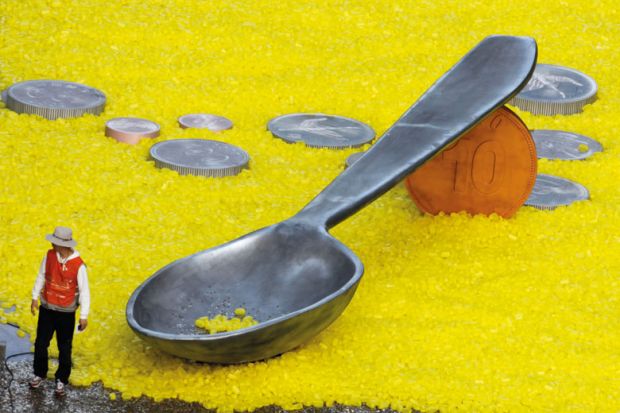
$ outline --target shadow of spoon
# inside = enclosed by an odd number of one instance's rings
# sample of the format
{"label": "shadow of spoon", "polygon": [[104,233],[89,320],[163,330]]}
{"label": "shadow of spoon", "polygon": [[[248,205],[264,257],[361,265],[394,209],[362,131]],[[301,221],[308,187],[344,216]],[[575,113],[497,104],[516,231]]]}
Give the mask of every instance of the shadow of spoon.
{"label": "shadow of spoon", "polygon": [[[336,319],[350,302],[363,273],[363,264],[346,246],[328,234],[327,230],[350,216],[388,190],[482,120],[488,114],[506,102],[524,86],[534,70],[537,53],[536,41],[528,37],[492,36],[483,40],[437,81],[378,141],[363,157],[343,172],[302,210],[288,220],[259,230],[227,243],[175,261],[156,272],[135,290],[127,305],[126,316],[130,326],[138,336],[165,352],[193,360],[220,363],[240,363],[268,358],[290,350],[312,338]],[[261,323],[245,329],[213,334],[200,334],[194,326],[194,320],[205,315],[212,317],[218,314],[232,316],[235,307],[243,307]]]}

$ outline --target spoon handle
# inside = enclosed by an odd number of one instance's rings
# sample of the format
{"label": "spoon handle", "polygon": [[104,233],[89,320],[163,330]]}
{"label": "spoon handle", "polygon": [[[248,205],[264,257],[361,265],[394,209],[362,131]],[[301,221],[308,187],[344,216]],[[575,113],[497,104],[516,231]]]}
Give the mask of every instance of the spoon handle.
{"label": "spoon handle", "polygon": [[429,88],[374,145],[357,161],[338,176],[292,219],[330,228],[347,218],[384,193],[473,127],[490,113],[505,103],[524,86],[534,70],[537,54],[536,42],[530,37],[490,36],[483,40]]}

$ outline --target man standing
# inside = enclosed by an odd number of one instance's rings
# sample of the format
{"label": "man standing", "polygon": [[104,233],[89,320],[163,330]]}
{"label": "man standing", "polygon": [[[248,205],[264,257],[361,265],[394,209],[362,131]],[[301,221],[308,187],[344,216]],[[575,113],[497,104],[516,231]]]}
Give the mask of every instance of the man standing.
{"label": "man standing", "polygon": [[90,297],[86,267],[79,254],[74,248],[77,243],[72,237],[72,232],[70,228],[60,226],[55,228],[55,233],[46,235],[46,239],[52,243],[52,247],[43,259],[39,271],[32,293],[31,310],[34,316],[39,307],[38,298],[42,300],[38,320],[35,344],[34,365],[34,376],[30,382],[31,388],[38,388],[46,377],[48,369],[48,348],[52,337],[55,331],[59,355],[59,364],[55,375],[56,383],[55,392],[56,396],[64,396],[66,392],[65,387],[68,383],[72,365],[71,361],[72,343],[75,324],[75,314],[77,307],[81,305],[79,324],[79,331],[86,329],[90,302]]}

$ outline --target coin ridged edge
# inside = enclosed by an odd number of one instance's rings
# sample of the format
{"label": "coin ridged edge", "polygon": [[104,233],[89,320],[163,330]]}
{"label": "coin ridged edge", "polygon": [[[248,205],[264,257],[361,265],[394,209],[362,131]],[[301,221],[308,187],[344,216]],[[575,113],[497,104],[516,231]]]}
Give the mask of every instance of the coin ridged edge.
{"label": "coin ridged edge", "polygon": [[155,159],[153,159],[156,167],[170,169],[175,171],[182,175],[189,175],[211,177],[216,177],[233,176],[239,174],[244,169],[248,169],[248,162],[240,166],[236,166],[228,168],[220,168],[216,169],[184,167],[173,165],[166,162]]}
{"label": "coin ridged edge", "polygon": [[535,115],[540,115],[551,116],[560,114],[561,115],[570,115],[580,113],[582,112],[585,105],[592,103],[597,99],[596,91],[593,95],[582,100],[570,102],[550,101],[543,101],[517,97],[516,95],[509,103],[510,104]]}
{"label": "coin ridged edge", "polygon": [[565,206],[569,206],[570,204],[550,205],[537,205],[531,204],[531,205],[526,203],[525,206],[527,206],[541,210],[554,210],[558,208],[559,207]]}
{"label": "coin ridged edge", "polygon": [[72,118],[79,117],[87,113],[98,115],[103,112],[105,105],[105,100],[103,104],[87,108],[64,109],[60,108],[49,108],[36,106],[25,104],[14,99],[8,94],[7,95],[6,107],[11,110],[17,113],[21,113],[38,115],[48,119],[49,120],[54,120],[60,118]]}
{"label": "coin ridged edge", "polygon": [[515,127],[523,130],[527,136],[525,140],[530,153],[530,159],[533,161],[530,165],[530,184],[521,195],[518,206],[514,209],[510,215],[511,216],[524,204],[534,188],[538,171],[537,159],[537,152],[535,142],[531,133],[524,121],[515,113],[505,106],[501,108],[508,112],[507,119],[515,125]]}
{"label": "coin ridged edge", "polygon": [[[173,170],[177,172],[181,175],[190,175],[210,177],[216,177],[233,176],[238,174],[244,169],[249,169],[250,156],[245,150],[234,145],[225,142],[197,139],[181,139],[177,140],[171,140],[160,142],[152,146],[149,151],[149,156],[154,161],[156,168],[164,168]],[[243,162],[226,168],[203,168],[187,166],[176,165],[157,158],[153,154],[153,150],[155,150],[161,145],[172,141],[212,141],[232,147],[243,155]]]}
{"label": "coin ridged edge", "polygon": [[[371,142],[374,137],[372,139],[367,142],[362,142],[362,143],[345,146],[335,146],[324,144],[326,145],[313,145],[309,144],[304,141],[302,141],[307,147],[314,148],[336,149],[345,149],[358,148],[363,146]],[[292,143],[296,143],[298,142],[288,141],[286,142]]]}

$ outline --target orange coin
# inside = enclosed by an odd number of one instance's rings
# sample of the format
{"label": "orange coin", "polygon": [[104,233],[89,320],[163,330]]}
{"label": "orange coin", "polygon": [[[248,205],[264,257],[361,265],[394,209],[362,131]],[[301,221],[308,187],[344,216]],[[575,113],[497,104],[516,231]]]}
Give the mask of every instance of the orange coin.
{"label": "orange coin", "polygon": [[537,171],[537,159],[535,145],[528,129],[518,116],[506,107],[502,107],[491,114],[452,145],[407,177],[405,182],[411,196],[421,211],[432,214],[466,211],[471,214],[489,214],[496,213],[504,217],[511,217],[527,199],[534,185]]}

